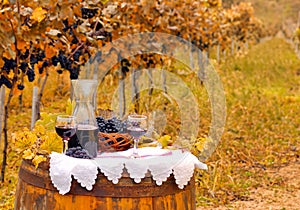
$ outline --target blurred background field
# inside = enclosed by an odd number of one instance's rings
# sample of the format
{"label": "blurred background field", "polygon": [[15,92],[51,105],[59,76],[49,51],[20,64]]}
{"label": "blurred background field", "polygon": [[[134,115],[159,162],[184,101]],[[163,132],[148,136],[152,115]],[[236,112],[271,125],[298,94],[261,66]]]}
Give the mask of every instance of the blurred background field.
{"label": "blurred background field", "polygon": [[[300,150],[300,62],[290,41],[297,25],[300,3],[296,1],[281,0],[273,1],[251,0],[254,7],[255,15],[261,19],[264,24],[266,38],[260,40],[256,43],[250,45],[248,49],[231,56],[218,63],[214,51],[211,60],[223,83],[226,96],[227,116],[225,130],[218,148],[207,161],[209,171],[196,171],[197,187],[197,206],[202,209],[297,209],[300,192],[299,182],[300,170],[299,164]],[[55,113],[64,112],[70,93],[69,75],[64,73],[59,75],[51,74],[44,93],[45,97],[42,102],[42,112]],[[6,179],[4,183],[0,183],[0,209],[13,209],[15,189],[18,177],[18,167],[22,160],[13,145],[8,148],[8,162]],[[14,98],[8,125],[10,134],[24,127],[30,127],[31,99],[31,92],[33,84],[29,83],[25,87],[22,110],[19,106],[18,97]],[[200,133],[204,137],[209,127],[210,119],[210,110],[207,96],[204,89],[197,92],[201,108],[201,124]],[[108,108],[111,95],[115,90],[115,86],[111,85],[107,88],[99,87],[98,96],[98,108]],[[113,77],[107,77],[105,83],[117,85]],[[186,80],[188,86],[193,87],[193,80]],[[223,1],[225,6],[238,1]],[[177,117],[170,114],[169,119],[173,119]],[[172,122],[168,130],[172,131]],[[170,113],[174,111],[170,105]]]}

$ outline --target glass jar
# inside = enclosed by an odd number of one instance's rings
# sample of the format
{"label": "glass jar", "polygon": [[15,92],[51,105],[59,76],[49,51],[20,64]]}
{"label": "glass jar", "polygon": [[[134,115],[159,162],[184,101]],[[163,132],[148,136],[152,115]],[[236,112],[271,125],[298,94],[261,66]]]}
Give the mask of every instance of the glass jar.
{"label": "glass jar", "polygon": [[83,148],[87,150],[89,154],[93,157],[97,156],[98,139],[98,135],[99,129],[96,121],[95,114],[95,110],[93,102],[95,94],[97,90],[98,82],[97,80],[87,79],[79,79],[77,80],[72,80],[72,84],[74,93],[75,103],[76,101],[75,107],[73,113],[77,120],[77,129],[76,133],[79,143]]}

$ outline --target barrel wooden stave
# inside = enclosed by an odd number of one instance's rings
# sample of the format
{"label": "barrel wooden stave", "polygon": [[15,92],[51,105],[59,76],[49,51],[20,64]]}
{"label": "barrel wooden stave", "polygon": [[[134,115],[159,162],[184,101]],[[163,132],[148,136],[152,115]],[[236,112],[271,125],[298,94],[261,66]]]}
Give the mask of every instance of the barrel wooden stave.
{"label": "barrel wooden stave", "polygon": [[162,184],[162,186],[157,186],[151,177],[146,177],[141,183],[137,184],[126,174],[121,178],[119,183],[115,185],[108,180],[103,174],[99,173],[95,184],[92,191],[88,191],[80,186],[75,179],[73,180],[70,192],[65,195],[60,195],[57,190],[52,184],[49,175],[49,163],[41,165],[37,170],[29,161],[23,161],[19,173],[19,179],[16,192],[15,205],[15,210],[72,210],[74,209],[79,210],[96,210],[101,209],[106,210],[149,210],[192,210],[196,209],[195,200],[195,188],[194,179],[192,178],[189,184],[183,189],[178,188],[173,176],[169,177],[167,181]]}

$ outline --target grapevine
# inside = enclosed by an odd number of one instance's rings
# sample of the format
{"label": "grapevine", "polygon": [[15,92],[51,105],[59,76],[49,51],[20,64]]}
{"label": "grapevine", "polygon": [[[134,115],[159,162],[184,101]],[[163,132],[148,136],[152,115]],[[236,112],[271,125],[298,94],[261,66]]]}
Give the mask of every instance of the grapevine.
{"label": "grapevine", "polygon": [[[4,181],[4,176],[8,144],[7,121],[10,110],[10,104],[15,92],[19,94],[23,92],[26,86],[24,81],[33,82],[38,78],[42,81],[38,98],[37,108],[38,118],[40,117],[40,104],[43,97],[43,92],[49,75],[53,72],[60,74],[65,71],[69,72],[70,79],[78,79],[80,72],[84,71],[87,63],[101,48],[113,40],[129,34],[148,31],[169,33],[183,38],[191,42],[200,49],[208,52],[211,47],[219,44],[223,50],[227,49],[231,38],[243,42],[248,39],[259,36],[260,24],[258,20],[253,17],[253,10],[250,4],[243,4],[227,9],[223,9],[221,0],[191,1],[179,1],[169,0],[148,2],[136,0],[121,1],[117,0],[108,1],[80,1],[74,0],[52,1],[23,1],[17,0],[2,3],[0,13],[0,31],[5,33],[0,33],[0,87],[4,86],[10,91],[5,106],[3,159],[1,173],[1,180]],[[143,64],[146,68],[157,65],[166,66],[171,60],[163,56],[151,55],[138,55],[130,61],[122,56],[122,52],[116,52],[116,49],[112,49],[107,52],[97,53],[100,61],[102,56],[110,57],[112,53],[116,53],[121,64],[123,78],[132,69],[139,69]]]}

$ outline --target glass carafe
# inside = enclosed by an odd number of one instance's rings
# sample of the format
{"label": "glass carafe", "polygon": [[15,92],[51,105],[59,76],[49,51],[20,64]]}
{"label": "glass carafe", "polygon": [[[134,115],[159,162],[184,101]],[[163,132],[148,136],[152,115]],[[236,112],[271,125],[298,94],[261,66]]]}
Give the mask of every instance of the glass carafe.
{"label": "glass carafe", "polygon": [[74,90],[74,96],[76,104],[73,113],[77,120],[77,129],[76,133],[79,143],[83,148],[87,150],[89,154],[93,157],[97,157],[98,134],[99,130],[96,122],[95,113],[95,108],[93,104],[93,98],[96,92],[98,84],[98,80],[84,79],[79,79],[77,80],[72,80],[73,92]]}

